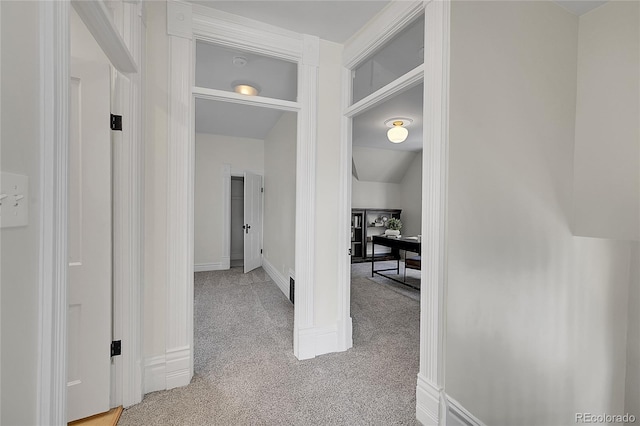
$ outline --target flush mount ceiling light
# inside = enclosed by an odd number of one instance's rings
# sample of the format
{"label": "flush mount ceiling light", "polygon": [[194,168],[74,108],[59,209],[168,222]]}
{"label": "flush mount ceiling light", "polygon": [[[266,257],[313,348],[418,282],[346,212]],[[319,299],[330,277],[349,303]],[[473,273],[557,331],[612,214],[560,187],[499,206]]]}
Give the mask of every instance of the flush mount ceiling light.
{"label": "flush mount ceiling light", "polygon": [[395,143],[400,143],[405,141],[408,135],[408,130],[405,128],[412,123],[413,119],[399,117],[397,118],[393,118],[385,121],[385,125],[390,128],[387,132],[387,136],[390,142]]}
{"label": "flush mount ceiling light", "polygon": [[260,88],[257,84],[245,81],[233,81],[232,85],[234,92],[245,95],[252,96],[257,96],[260,92]]}

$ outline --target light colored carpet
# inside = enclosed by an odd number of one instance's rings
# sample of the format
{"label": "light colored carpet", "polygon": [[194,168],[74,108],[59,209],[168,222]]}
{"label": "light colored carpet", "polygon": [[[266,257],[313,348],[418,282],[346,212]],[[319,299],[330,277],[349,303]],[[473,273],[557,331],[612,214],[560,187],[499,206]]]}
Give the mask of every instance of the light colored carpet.
{"label": "light colored carpet", "polygon": [[399,293],[355,273],[352,279],[352,310],[354,347],[346,352],[323,355],[311,360],[299,361],[292,354],[293,306],[261,268],[244,276],[238,267],[228,271],[196,273],[195,282],[195,376],[190,386],[146,395],[142,403],[125,410],[120,420],[119,425],[365,425],[418,424],[415,419],[415,391],[419,360],[419,303]]}

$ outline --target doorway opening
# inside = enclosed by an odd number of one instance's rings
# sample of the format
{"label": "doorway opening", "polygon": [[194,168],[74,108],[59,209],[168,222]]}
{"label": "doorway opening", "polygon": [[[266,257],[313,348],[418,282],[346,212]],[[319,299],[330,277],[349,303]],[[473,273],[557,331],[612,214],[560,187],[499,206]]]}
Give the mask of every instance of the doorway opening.
{"label": "doorway opening", "polygon": [[244,267],[244,230],[243,226],[246,226],[244,220],[244,176],[231,176],[231,226],[230,230],[231,234],[230,243],[230,267]]}

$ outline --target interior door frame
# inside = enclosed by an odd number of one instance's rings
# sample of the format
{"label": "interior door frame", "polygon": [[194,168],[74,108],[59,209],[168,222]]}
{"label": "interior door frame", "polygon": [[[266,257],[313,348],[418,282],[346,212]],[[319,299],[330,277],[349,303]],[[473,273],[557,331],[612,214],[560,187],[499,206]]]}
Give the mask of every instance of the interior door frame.
{"label": "interior door frame", "polygon": [[[68,169],[70,32],[69,25],[71,0],[39,3],[40,91],[40,189],[38,197],[42,207],[38,220],[40,228],[38,352],[36,417],[38,424],[66,424],[67,388],[66,362],[67,356],[67,269],[68,237],[67,233]],[[140,79],[137,73],[142,62],[143,4],[122,4],[130,19],[122,24],[128,29],[129,45],[137,47],[133,55],[120,35],[104,2],[100,0],[90,2],[74,1],[73,5],[115,68],[130,76],[131,86],[125,100],[132,108],[132,118],[141,119]],[[141,266],[135,259],[141,259],[142,240],[123,240],[131,243],[131,260],[122,265],[129,273],[120,284],[122,293],[121,314],[127,326],[122,335],[136,339],[131,346],[122,348],[127,359],[116,374],[127,379],[115,384],[120,405],[131,405],[142,400],[141,346],[137,345],[141,338]],[[131,238],[136,238],[142,224],[140,203],[131,203],[122,210],[123,223],[114,223],[114,233],[125,233],[129,224],[135,228]],[[144,163],[144,157],[139,150],[142,146],[141,130],[131,125],[126,131],[134,144],[115,161],[130,161],[137,166]],[[143,168],[136,170],[124,167],[131,179],[113,188],[116,196],[141,193]]]}
{"label": "interior door frame", "polygon": [[[299,360],[317,356],[316,337],[319,332],[314,323],[315,229],[315,181],[317,125],[317,90],[319,55],[319,38],[312,36],[299,34],[195,4],[170,0],[167,4],[170,72],[169,77],[169,151],[168,226],[170,244],[168,256],[167,311],[167,356],[176,360],[176,371],[167,371],[167,388],[189,384],[193,373],[193,208],[195,97],[297,112],[296,193],[296,249],[295,270],[297,279],[293,337],[293,353]],[[194,87],[195,51],[195,39],[298,63],[298,102],[259,97],[248,97],[225,91]]]}
{"label": "interior door frame", "polygon": [[[238,170],[232,169],[232,164],[223,164],[222,168],[223,186],[223,218],[224,228],[222,244],[222,262],[221,269],[226,270],[230,269],[231,257],[231,194],[231,181],[233,177],[245,179],[245,172],[250,172],[262,176],[264,186],[264,173],[260,173],[249,170]],[[261,219],[264,226],[264,195],[261,199]],[[264,227],[262,225],[260,238],[261,248],[263,244]]]}
{"label": "interior door frame", "polygon": [[[416,389],[416,418],[424,424],[442,424],[446,422],[447,404],[444,376],[446,298],[446,224],[448,155],[449,50],[450,0],[428,0],[409,2],[393,2],[364,27],[345,47],[343,58],[343,114],[340,168],[341,191],[340,240],[344,245],[338,253],[340,304],[343,317],[351,320],[350,313],[350,227],[352,188],[352,120],[354,116],[419,83],[424,82],[423,123],[434,123],[423,130],[422,203],[423,267],[421,271],[422,288],[420,302],[420,364]],[[423,64],[356,103],[351,105],[352,70],[403,29],[422,12],[425,16],[425,59]]]}

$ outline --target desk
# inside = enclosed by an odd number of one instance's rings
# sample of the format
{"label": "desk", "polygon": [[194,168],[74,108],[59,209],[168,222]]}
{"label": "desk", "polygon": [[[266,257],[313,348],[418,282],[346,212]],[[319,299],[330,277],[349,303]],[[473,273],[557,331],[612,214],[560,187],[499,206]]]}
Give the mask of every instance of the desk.
{"label": "desk", "polygon": [[375,270],[375,255],[372,259],[372,277],[376,274],[413,288],[419,290],[419,288],[406,283],[406,281],[402,281],[381,273],[381,272],[395,270],[399,276],[399,261],[400,259],[399,250],[414,252],[421,256],[421,241],[414,239],[408,239],[407,237],[401,238],[392,238],[381,236],[372,236],[372,253],[375,253],[375,246],[376,244],[392,248],[392,254],[396,257],[397,263],[397,267],[395,268]]}

